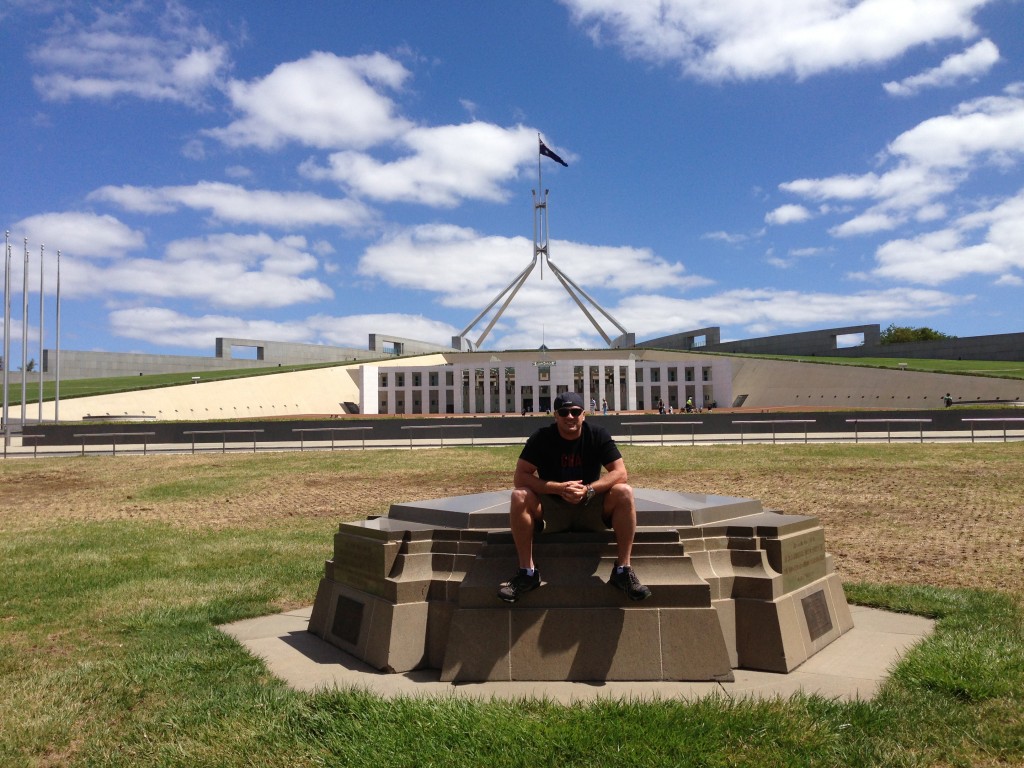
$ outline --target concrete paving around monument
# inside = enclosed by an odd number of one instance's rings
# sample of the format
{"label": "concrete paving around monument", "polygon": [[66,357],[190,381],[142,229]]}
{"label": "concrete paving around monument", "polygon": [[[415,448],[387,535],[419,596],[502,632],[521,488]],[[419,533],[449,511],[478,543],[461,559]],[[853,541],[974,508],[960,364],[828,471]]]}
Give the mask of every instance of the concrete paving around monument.
{"label": "concrete paving around monument", "polygon": [[312,607],[226,625],[219,628],[267,664],[269,671],[295,689],[305,691],[337,688],[366,690],[383,697],[431,697],[458,696],[485,700],[537,698],[566,703],[599,699],[693,699],[708,696],[735,698],[785,698],[800,692],[843,700],[866,700],[873,697],[894,666],[911,647],[931,634],[935,622],[925,618],[855,606],[849,606],[856,626],[788,674],[735,669],[733,682],[615,681],[600,682],[530,681],[492,682],[455,684],[440,682],[440,670],[427,669],[395,674],[381,672],[307,631]]}

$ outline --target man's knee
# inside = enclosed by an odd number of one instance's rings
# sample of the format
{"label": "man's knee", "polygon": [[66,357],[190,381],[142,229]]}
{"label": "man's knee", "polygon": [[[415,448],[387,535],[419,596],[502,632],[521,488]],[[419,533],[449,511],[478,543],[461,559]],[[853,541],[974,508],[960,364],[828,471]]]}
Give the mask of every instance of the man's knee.
{"label": "man's knee", "polygon": [[515,488],[511,493],[511,504],[513,509],[529,508],[535,506],[539,501],[534,493],[529,488]]}
{"label": "man's knee", "polygon": [[612,507],[617,507],[624,504],[631,506],[634,504],[634,494],[631,486],[624,483],[620,483],[611,487],[607,493],[608,500]]}
{"label": "man's knee", "polygon": [[531,490],[527,488],[516,488],[511,492],[510,507],[510,518],[514,520],[523,518],[527,516],[533,520],[537,520],[542,514],[541,503],[539,497]]}

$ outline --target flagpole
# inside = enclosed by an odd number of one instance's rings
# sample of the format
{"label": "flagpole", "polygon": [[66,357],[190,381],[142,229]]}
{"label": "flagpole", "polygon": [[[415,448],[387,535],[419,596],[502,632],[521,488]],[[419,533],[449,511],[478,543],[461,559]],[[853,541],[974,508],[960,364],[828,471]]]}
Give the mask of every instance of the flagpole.
{"label": "flagpole", "polygon": [[23,430],[27,417],[27,373],[28,317],[28,284],[29,262],[28,237],[24,241],[23,291],[22,324],[22,343],[21,348],[22,354],[21,377],[21,424]]}
{"label": "flagpole", "polygon": [[[538,184],[534,202],[534,239],[535,249],[534,258],[536,261],[538,254],[537,250],[538,236],[538,211],[541,204],[537,202],[544,196],[542,178],[542,168],[540,146],[541,148],[542,140],[540,133],[538,133],[538,151],[537,158]],[[545,258],[540,258],[540,279],[543,280],[544,272],[544,264]]]}
{"label": "flagpole", "polygon": [[10,284],[11,258],[10,232],[5,230],[5,267],[4,290],[4,311],[3,360],[2,383],[3,388],[2,405],[2,421],[5,451],[9,441],[9,378],[10,356],[10,328],[11,324],[10,317],[11,288]]}
{"label": "flagpole", "polygon": [[60,341],[61,319],[61,288],[60,271],[61,251],[57,250],[57,257],[56,282],[56,315],[55,338],[55,352],[56,356],[55,367],[55,375],[54,422],[59,422],[60,382]]}
{"label": "flagpole", "polygon": [[44,377],[43,365],[44,349],[44,254],[45,244],[40,244],[40,279],[39,302],[39,341],[38,380],[39,384],[38,399],[38,423],[42,425],[43,419],[43,399]]}

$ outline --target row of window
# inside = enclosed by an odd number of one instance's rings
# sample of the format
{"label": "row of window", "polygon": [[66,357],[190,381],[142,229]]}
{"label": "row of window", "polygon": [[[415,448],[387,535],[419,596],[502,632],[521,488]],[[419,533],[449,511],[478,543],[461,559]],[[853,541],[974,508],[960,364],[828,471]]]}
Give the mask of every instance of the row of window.
{"label": "row of window", "polygon": [[[379,388],[388,389],[390,379],[393,374],[395,388],[405,388],[407,373],[402,371],[391,372],[381,371],[379,375]],[[416,388],[423,387],[423,372],[409,372],[410,386]],[[678,381],[679,367],[670,366],[665,369],[666,382],[673,383]],[[428,387],[439,387],[440,371],[428,371],[427,375]],[[696,367],[683,367],[684,382],[695,382]],[[660,383],[662,368],[650,367],[650,383]],[[701,381],[706,382],[712,381],[712,368],[704,365],[701,369]],[[596,366],[591,366],[591,388],[596,391],[599,377]],[[445,386],[454,386],[454,371],[445,370]],[[636,383],[643,383],[645,378],[644,367],[636,366]],[[478,384],[484,380],[484,369],[475,369]],[[614,367],[609,367],[605,378],[610,382],[614,380]],[[506,381],[514,379],[515,370],[509,367],[506,371]],[[498,378],[498,369],[492,367],[489,378],[495,382]],[[463,384],[469,383],[470,369],[463,369]],[[575,378],[582,379],[583,366],[577,366]],[[540,375],[541,380],[549,380],[549,376]]]}

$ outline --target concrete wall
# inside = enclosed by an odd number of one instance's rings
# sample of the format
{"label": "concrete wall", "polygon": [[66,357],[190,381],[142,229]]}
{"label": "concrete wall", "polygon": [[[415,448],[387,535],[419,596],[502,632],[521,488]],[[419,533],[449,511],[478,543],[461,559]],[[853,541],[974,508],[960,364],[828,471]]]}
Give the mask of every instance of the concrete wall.
{"label": "concrete wall", "polygon": [[[706,351],[709,347],[716,346],[720,343],[720,327],[708,327],[683,332],[642,342],[636,346],[643,348],[655,348],[688,351],[695,350]],[[697,346],[697,340],[703,340],[701,344]]]}
{"label": "concrete wall", "polygon": [[383,334],[369,334],[369,350],[376,353],[378,357],[386,354],[401,355],[414,355],[452,352],[453,348],[421,341]]}
{"label": "concrete wall", "polygon": [[[733,402],[746,394],[742,407],[749,408],[792,406],[847,408],[921,409],[942,407],[942,398],[948,391],[956,404],[1024,400],[1024,380],[866,368],[856,366],[743,358],[733,358]],[[720,406],[732,405],[720,402]]]}
{"label": "concrete wall", "polygon": [[[727,342],[719,342],[720,330],[716,327],[687,331],[642,342],[639,347],[690,351],[694,350],[746,354],[926,359],[1024,361],[1024,333],[1011,333],[884,345],[880,343],[881,329],[876,323],[763,337]],[[837,336],[863,334],[863,345],[837,348]],[[703,335],[707,343],[702,347],[694,347],[694,339]]]}
{"label": "concrete wall", "polygon": [[866,347],[856,347],[837,351],[837,356],[856,357],[875,357],[921,359],[980,360],[1024,361],[1024,333],[1008,333],[940,340],[881,345],[873,348]]}
{"label": "concrete wall", "polygon": [[[59,351],[61,380],[177,373],[185,374],[214,371],[266,368],[275,366],[376,360],[388,356],[376,351],[321,345],[278,342],[259,340],[217,337],[214,357],[204,356],[170,355],[63,350]],[[57,355],[56,350],[44,350],[43,357],[44,380],[51,381],[55,378]],[[236,359],[232,357],[232,347],[251,347],[257,350],[256,359]],[[38,373],[30,373],[28,381],[38,381]],[[16,380],[20,384],[20,372]],[[16,379],[11,371],[12,382]]]}
{"label": "concrete wall", "polygon": [[297,365],[330,362],[345,362],[380,358],[382,353],[370,350],[314,344],[218,337],[215,344],[215,353],[218,358],[233,359],[233,347],[255,348],[257,360],[267,364]]}

